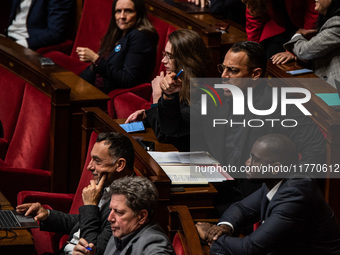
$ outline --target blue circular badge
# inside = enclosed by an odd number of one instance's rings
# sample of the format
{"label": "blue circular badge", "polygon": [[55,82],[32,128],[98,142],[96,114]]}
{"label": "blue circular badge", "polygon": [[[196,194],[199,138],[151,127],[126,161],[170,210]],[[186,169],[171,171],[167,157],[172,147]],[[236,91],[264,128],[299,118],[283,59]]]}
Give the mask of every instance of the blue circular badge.
{"label": "blue circular badge", "polygon": [[120,44],[115,47],[115,52],[119,52],[121,49],[121,45]]}

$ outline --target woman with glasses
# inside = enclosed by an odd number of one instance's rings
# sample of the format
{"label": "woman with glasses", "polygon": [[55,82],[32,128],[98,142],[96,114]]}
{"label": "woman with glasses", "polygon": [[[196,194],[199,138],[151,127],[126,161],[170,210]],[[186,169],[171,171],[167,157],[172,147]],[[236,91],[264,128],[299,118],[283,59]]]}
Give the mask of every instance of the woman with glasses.
{"label": "woman with glasses", "polygon": [[163,62],[166,72],[161,72],[152,82],[154,107],[148,110],[139,110],[130,115],[127,119],[126,123],[143,120],[152,127],[157,137],[160,142],[166,142],[174,144],[180,150],[185,151],[189,150],[190,95],[190,78],[201,77],[206,77],[210,63],[210,55],[203,41],[197,33],[191,30],[185,29],[179,29],[170,34],[163,55],[162,64]]}
{"label": "woman with glasses", "polygon": [[107,93],[116,88],[126,88],[135,86],[144,82],[148,82],[151,78],[155,66],[156,52],[158,40],[158,35],[148,19],[144,1],[130,0],[114,0],[112,7],[112,15],[106,35],[103,37],[99,53],[96,53],[90,49],[85,47],[77,47],[77,53],[80,60],[84,62],[91,62],[91,65],[80,74],[81,77],[104,92]]}

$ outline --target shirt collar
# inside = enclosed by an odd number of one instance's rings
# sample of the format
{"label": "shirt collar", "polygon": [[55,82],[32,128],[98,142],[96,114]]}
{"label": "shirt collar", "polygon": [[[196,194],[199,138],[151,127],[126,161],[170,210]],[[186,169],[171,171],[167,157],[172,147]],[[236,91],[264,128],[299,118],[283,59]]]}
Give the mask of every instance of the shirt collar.
{"label": "shirt collar", "polygon": [[132,239],[132,238],[136,236],[139,231],[145,227],[145,226],[146,225],[142,226],[136,230],[125,236],[120,239],[114,237],[114,239],[117,249],[122,250],[123,250]]}
{"label": "shirt collar", "polygon": [[271,201],[274,196],[278,190],[282,182],[282,180],[276,184],[267,194],[268,195],[266,195],[269,201]]}

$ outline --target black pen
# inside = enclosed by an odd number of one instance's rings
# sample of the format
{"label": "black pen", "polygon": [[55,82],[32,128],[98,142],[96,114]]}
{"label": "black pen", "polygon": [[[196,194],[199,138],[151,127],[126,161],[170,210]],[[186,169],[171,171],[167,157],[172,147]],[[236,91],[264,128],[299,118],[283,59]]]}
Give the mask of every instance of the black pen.
{"label": "black pen", "polygon": [[[68,244],[77,245],[77,244],[70,241],[67,241]],[[84,247],[88,250],[91,251],[93,250],[89,247]]]}

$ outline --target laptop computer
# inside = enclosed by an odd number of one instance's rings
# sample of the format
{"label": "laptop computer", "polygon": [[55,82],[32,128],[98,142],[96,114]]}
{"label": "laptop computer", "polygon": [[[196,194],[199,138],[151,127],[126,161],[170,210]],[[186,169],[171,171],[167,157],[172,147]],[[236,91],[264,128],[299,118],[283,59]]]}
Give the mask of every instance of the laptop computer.
{"label": "laptop computer", "polygon": [[0,210],[0,229],[14,229],[31,228],[35,228],[39,227],[39,224],[35,221],[33,217],[29,216],[25,216],[20,214],[15,211],[17,210]]}
{"label": "laptop computer", "polygon": [[[340,98],[340,80],[338,79],[334,79],[334,80],[337,90],[339,96]],[[340,111],[340,105],[331,105],[333,106],[329,106],[331,107],[336,111]]]}

